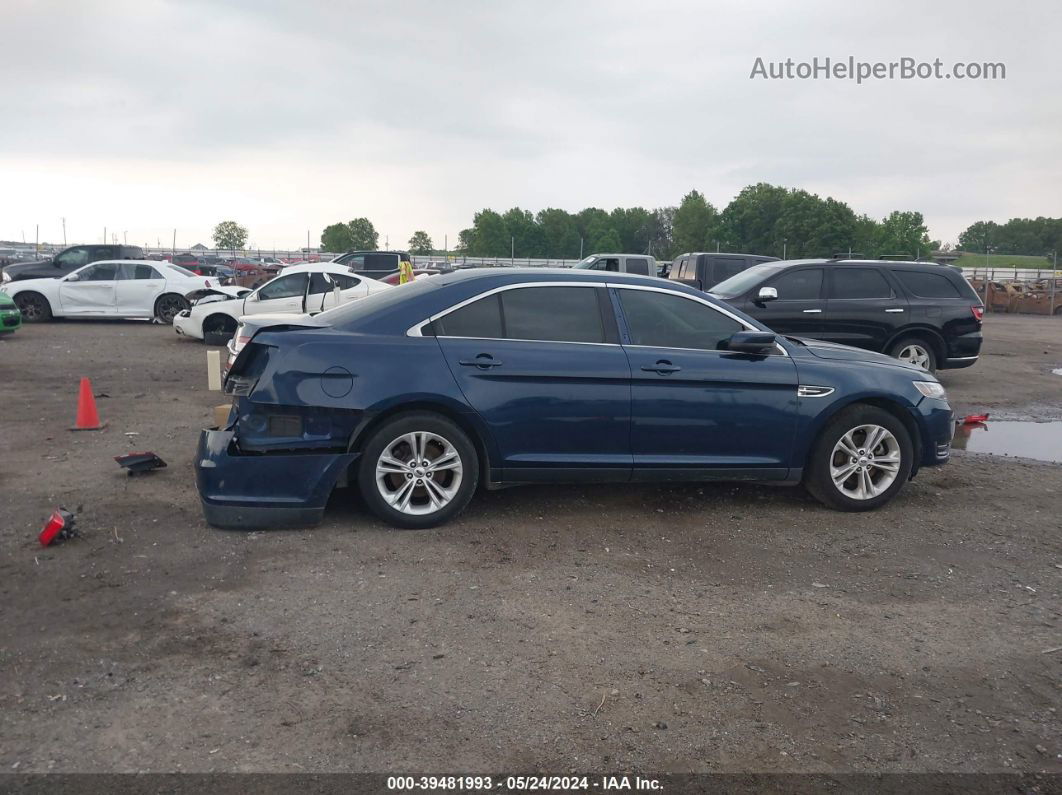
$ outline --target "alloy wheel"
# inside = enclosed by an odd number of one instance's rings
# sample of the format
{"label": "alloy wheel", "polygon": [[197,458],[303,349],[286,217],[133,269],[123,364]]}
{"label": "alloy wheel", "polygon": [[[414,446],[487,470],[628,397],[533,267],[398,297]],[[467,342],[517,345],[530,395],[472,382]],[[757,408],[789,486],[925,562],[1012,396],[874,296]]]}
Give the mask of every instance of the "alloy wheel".
{"label": "alloy wheel", "polygon": [[173,319],[184,309],[184,303],[178,296],[164,296],[159,299],[157,312],[159,319],[166,323],[172,323]]}
{"label": "alloy wheel", "polygon": [[463,477],[463,464],[460,454],[450,441],[433,432],[417,431],[401,435],[385,447],[377,460],[375,478],[379,493],[392,508],[406,514],[420,516],[435,513],[451,502],[459,490]]}
{"label": "alloy wheel", "polygon": [[830,459],[830,476],[836,488],[844,495],[855,500],[869,500],[885,492],[895,481],[901,465],[901,450],[898,440],[888,429],[878,425],[861,425],[851,429],[840,438],[833,448]]}
{"label": "alloy wheel", "polygon": [[928,371],[930,366],[930,362],[931,358],[929,352],[924,346],[916,344],[907,344],[898,353],[896,357],[899,361],[916,366],[920,369]]}
{"label": "alloy wheel", "polygon": [[24,319],[31,322],[39,320],[44,316],[42,301],[34,296],[18,296],[15,300],[18,307]]}

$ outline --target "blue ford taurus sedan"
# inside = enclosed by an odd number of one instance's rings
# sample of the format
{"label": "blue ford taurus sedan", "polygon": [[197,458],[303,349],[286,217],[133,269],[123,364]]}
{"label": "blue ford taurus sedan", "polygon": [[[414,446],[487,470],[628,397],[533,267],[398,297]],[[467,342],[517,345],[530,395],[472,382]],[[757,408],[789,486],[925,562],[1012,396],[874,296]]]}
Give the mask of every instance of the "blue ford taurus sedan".
{"label": "blue ford taurus sedan", "polygon": [[828,343],[777,336],[759,322],[697,290],[650,277],[565,270],[482,269],[461,271],[415,282],[308,318],[280,318],[255,333],[234,362],[224,384],[234,403],[226,427],[202,432],[196,459],[197,481],[206,518],[213,525],[242,527],[307,524],[319,521],[334,487],[356,483],[371,511],[396,527],[419,528],[442,524],[463,510],[480,484],[490,488],[519,483],[739,480],[802,484],[824,504],[843,511],[873,510],[893,498],[920,467],[946,463],[953,425],[944,390],[932,375],[879,354]]}

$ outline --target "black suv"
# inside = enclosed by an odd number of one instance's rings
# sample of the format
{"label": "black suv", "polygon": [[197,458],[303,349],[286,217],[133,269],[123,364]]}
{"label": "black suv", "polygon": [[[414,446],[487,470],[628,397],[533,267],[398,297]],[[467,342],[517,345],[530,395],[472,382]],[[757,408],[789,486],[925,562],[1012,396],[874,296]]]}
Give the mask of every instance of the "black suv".
{"label": "black suv", "polygon": [[144,252],[141,247],[122,245],[77,245],[66,248],[52,258],[40,261],[12,264],[3,269],[3,282],[39,278],[59,278],[78,268],[96,261],[121,259],[138,260],[144,259]]}
{"label": "black suv", "polygon": [[716,285],[710,292],[751,315],[781,334],[814,338],[880,352],[928,370],[970,367],[976,362],[981,347],[983,303],[957,268],[930,263],[871,260],[799,260],[766,263],[754,266]]}

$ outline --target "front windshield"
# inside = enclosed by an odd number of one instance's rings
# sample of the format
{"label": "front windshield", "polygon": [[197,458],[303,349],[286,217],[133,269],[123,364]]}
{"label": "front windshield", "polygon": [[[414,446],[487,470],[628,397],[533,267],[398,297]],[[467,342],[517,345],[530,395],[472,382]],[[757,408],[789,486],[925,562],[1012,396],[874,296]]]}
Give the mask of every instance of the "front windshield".
{"label": "front windshield", "polygon": [[717,284],[710,289],[710,293],[721,298],[732,298],[742,295],[750,289],[763,281],[777,270],[778,266],[773,263],[764,263],[747,269]]}
{"label": "front windshield", "polygon": [[590,269],[597,260],[597,258],[594,254],[579,261],[573,268],[580,269]]}

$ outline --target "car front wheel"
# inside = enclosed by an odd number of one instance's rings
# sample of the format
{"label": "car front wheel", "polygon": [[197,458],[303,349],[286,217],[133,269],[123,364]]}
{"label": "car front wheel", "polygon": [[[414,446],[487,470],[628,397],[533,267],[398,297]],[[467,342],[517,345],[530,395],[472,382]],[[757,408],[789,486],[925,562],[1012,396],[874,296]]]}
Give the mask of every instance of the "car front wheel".
{"label": "car front wheel", "polygon": [[48,300],[42,295],[38,293],[24,292],[15,295],[13,300],[19,309],[23,319],[27,322],[40,322],[52,319],[53,314]]}
{"label": "car front wheel", "polygon": [[913,445],[909,433],[901,421],[885,410],[874,406],[856,405],[843,410],[829,422],[815,443],[805,471],[805,486],[812,495],[827,506],[844,511],[865,511],[877,508],[891,500],[900,490],[908,479],[913,465]]}
{"label": "car front wheel", "polygon": [[478,483],[479,462],[475,446],[462,429],[443,416],[426,412],[417,412],[396,417],[380,426],[363,447],[358,482],[364,500],[373,513],[393,526],[410,529],[433,527],[444,523],[458,514],[466,507]]}

